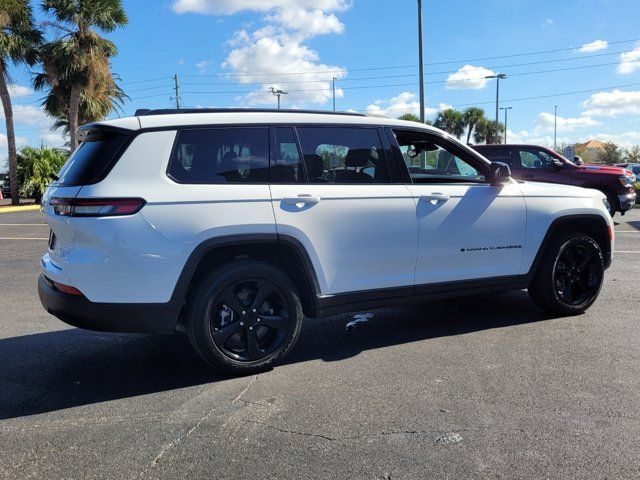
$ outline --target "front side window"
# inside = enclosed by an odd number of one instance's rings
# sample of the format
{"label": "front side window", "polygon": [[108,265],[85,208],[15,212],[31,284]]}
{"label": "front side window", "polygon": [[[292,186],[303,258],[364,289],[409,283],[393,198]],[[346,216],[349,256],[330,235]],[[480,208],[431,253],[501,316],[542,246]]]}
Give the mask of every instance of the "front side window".
{"label": "front side window", "polygon": [[413,183],[462,182],[485,182],[485,176],[478,168],[471,163],[475,159],[471,158],[460,149],[446,142],[420,132],[406,131],[394,131],[397,140],[405,163],[410,173]]}
{"label": "front side window", "polygon": [[180,183],[204,184],[239,183],[266,183],[269,179],[269,148],[268,129],[264,127],[238,127],[236,128],[212,128],[188,130],[182,130],[177,133],[176,141],[169,164],[168,173],[173,179]]}
{"label": "front side window", "polygon": [[304,161],[309,183],[325,183],[348,184],[373,183],[390,183],[390,178],[388,164],[377,130],[373,128],[341,127],[298,127],[298,132],[304,157]]}
{"label": "front side window", "polygon": [[547,153],[543,151],[533,150],[519,150],[520,161],[523,168],[528,169],[544,169],[551,168],[554,164],[554,160],[552,156]]}

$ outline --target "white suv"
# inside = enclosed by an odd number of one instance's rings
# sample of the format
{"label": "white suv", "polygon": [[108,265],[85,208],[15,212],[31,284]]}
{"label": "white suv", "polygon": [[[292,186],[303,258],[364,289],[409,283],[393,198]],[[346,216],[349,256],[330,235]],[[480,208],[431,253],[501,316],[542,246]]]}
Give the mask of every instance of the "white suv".
{"label": "white suv", "polygon": [[69,324],[90,329],[127,332],[186,332],[194,348],[209,364],[238,373],[265,369],[288,353],[299,335],[302,319],[429,299],[527,288],[537,305],[560,314],[583,313],[596,299],[613,252],[613,224],[601,192],[576,187],[513,181],[506,165],[489,161],[442,131],[418,123],[348,114],[296,111],[217,110],[179,111],[138,111],[134,117],[101,122],[82,127],[84,140],[45,193],[42,210],[51,232],[48,252],[43,257],[38,293],[46,310]]}

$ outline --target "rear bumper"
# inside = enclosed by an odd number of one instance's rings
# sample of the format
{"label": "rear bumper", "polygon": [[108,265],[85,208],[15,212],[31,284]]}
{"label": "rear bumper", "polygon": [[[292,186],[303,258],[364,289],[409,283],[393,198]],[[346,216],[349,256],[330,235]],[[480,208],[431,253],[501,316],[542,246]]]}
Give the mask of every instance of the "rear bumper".
{"label": "rear bumper", "polygon": [[621,211],[624,212],[634,207],[634,206],[636,202],[636,194],[637,193],[634,192],[619,196],[618,197],[620,204]]}
{"label": "rear bumper", "polygon": [[86,297],[66,294],[58,291],[42,273],[38,281],[38,292],[42,305],[48,312],[64,322],[70,325],[89,330],[129,333],[171,333],[175,332],[183,302],[178,300],[160,304],[142,303],[138,304],[102,303],[96,303],[89,301]]}

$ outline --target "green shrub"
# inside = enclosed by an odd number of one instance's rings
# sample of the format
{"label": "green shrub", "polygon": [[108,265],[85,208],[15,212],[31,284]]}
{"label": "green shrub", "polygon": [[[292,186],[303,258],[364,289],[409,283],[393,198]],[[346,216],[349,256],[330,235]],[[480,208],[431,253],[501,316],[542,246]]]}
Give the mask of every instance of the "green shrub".
{"label": "green shrub", "polygon": [[65,150],[44,146],[38,148],[32,147],[24,147],[19,150],[17,157],[19,182],[20,186],[20,195],[26,197],[34,198],[38,204],[40,202],[44,191],[51,181],[50,174],[57,174],[66,161],[69,155]]}

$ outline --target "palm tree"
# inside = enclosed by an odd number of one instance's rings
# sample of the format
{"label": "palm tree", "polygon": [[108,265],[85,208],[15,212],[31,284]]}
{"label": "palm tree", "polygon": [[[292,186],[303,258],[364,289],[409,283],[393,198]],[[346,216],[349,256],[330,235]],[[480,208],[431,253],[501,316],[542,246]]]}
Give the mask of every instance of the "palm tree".
{"label": "palm tree", "polygon": [[40,203],[44,191],[51,181],[50,174],[59,172],[68,157],[68,153],[64,150],[51,147],[41,146],[40,148],[28,147],[21,148],[17,156],[19,177],[21,186],[21,194],[26,197],[33,197],[37,203]]}
{"label": "palm tree", "polygon": [[496,122],[483,118],[475,127],[474,139],[476,143],[496,144],[500,144],[502,140],[504,131],[504,125],[499,122],[496,129]]}
{"label": "palm tree", "polygon": [[470,142],[471,136],[475,128],[485,117],[485,113],[483,109],[476,107],[469,107],[462,113],[465,126],[467,127],[467,144],[471,143]]}
{"label": "palm tree", "polygon": [[12,204],[19,205],[19,186],[17,174],[17,164],[15,134],[13,120],[13,111],[8,87],[10,80],[7,70],[8,62],[19,63],[24,63],[31,66],[37,61],[37,48],[42,40],[42,34],[34,25],[32,10],[27,0],[3,0],[0,6],[0,96],[4,110],[7,134],[9,172],[11,188]]}
{"label": "palm tree", "polygon": [[398,117],[399,120],[411,121],[416,122],[420,122],[420,120],[418,116],[412,113],[407,112],[407,113],[404,114]]}
{"label": "palm tree", "polygon": [[55,15],[58,22],[55,27],[64,32],[63,36],[44,45],[41,52],[45,76],[37,76],[35,84],[36,88],[42,88],[47,84],[51,90],[44,103],[45,109],[56,118],[66,117],[70,138],[70,147],[72,152],[77,145],[76,132],[79,122],[83,101],[86,109],[85,113],[92,109],[91,102],[98,98],[103,112],[105,104],[109,107],[117,87],[110,69],[109,59],[118,53],[115,44],[101,37],[93,28],[109,33],[120,26],[126,25],[128,21],[120,0],[95,0],[91,1],[71,0],[43,0],[42,7],[46,13]]}
{"label": "palm tree", "polygon": [[437,128],[445,131],[459,139],[464,132],[464,121],[462,113],[454,109],[450,108],[439,112],[433,125]]}

